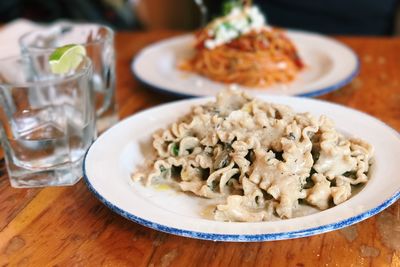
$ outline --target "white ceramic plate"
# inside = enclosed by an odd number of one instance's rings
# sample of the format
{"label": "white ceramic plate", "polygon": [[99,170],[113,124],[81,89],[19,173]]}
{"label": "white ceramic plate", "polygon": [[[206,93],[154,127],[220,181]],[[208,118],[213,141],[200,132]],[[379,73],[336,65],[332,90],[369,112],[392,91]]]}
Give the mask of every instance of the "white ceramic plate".
{"label": "white ceramic plate", "polygon": [[[317,34],[300,31],[288,30],[287,34],[296,46],[300,56],[308,67],[292,83],[274,86],[264,89],[251,89],[244,87],[238,87],[254,94],[285,95],[312,96],[321,95],[340,88],[347,84],[357,75],[359,68],[359,62],[355,53],[349,48],[343,44],[330,38]],[[133,72],[137,79],[151,88],[182,96],[211,96],[228,85],[221,83],[212,81],[204,77],[177,69],[177,65],[182,59],[190,57],[193,52],[193,45],[194,39],[193,35],[184,35],[155,43],[142,50],[134,59],[131,66]]]}
{"label": "white ceramic plate", "polygon": [[167,104],[144,111],[122,121],[101,135],[89,149],[84,162],[84,177],[89,188],[101,201],[115,212],[131,220],[148,227],[173,234],[202,239],[230,241],[263,241],[295,238],[313,235],[341,228],[355,223],[374,215],[390,205],[400,197],[400,178],[398,163],[398,155],[400,155],[400,138],[398,133],[380,121],[363,113],[341,106],[311,99],[303,98],[271,96],[263,96],[262,99],[270,102],[287,104],[299,112],[310,111],[315,115],[328,114],[336,123],[338,129],[346,134],[360,137],[375,146],[375,162],[372,169],[370,180],[362,190],[347,201],[328,210],[301,217],[278,221],[252,223],[220,222],[205,219],[201,214],[208,200],[172,190],[161,191],[151,187],[145,187],[140,183],[131,183],[130,176],[135,166],[142,164],[145,160],[147,151],[152,149],[150,143],[152,133],[161,127],[165,127],[190,110],[191,105],[202,103],[211,98],[191,99]]}

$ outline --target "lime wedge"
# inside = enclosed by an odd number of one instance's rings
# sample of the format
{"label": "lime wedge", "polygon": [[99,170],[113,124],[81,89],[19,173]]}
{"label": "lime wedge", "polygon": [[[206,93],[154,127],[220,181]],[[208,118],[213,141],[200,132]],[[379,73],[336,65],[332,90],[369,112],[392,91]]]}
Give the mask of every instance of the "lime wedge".
{"label": "lime wedge", "polygon": [[70,44],[58,48],[50,55],[49,60],[50,67],[52,72],[56,74],[65,74],[77,68],[82,60],[82,56],[86,55],[85,47],[82,46],[82,45]]}

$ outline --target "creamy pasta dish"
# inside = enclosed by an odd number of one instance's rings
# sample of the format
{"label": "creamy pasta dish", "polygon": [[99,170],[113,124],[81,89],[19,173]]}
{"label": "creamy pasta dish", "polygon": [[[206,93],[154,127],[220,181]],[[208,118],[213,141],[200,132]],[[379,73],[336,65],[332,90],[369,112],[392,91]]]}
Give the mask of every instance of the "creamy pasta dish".
{"label": "creamy pasta dish", "polygon": [[248,222],[267,221],[278,217],[283,219],[292,218],[301,205],[313,206],[321,210],[340,204],[351,197],[355,186],[366,183],[373,154],[373,146],[360,139],[347,137],[335,130],[334,123],[328,118],[324,116],[317,118],[308,113],[297,113],[288,106],[264,102],[253,98],[238,90],[226,90],[218,95],[216,101],[193,107],[190,113],[181,118],[166,129],[157,131],[153,137],[153,146],[157,156],[146,168],[133,174],[132,179],[149,185],[172,183],[178,186],[180,190],[205,198],[214,198],[220,200],[213,213],[214,220],[223,221],[239,221]]}

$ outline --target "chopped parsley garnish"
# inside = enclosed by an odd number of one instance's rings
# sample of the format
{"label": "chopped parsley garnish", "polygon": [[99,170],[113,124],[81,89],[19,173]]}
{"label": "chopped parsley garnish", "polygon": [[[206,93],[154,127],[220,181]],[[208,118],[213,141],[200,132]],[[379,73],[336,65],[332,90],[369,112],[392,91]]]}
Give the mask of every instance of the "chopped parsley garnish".
{"label": "chopped parsley garnish", "polygon": [[224,27],[227,29],[235,29],[231,23],[229,22],[223,22],[222,25]]}
{"label": "chopped parsley garnish", "polygon": [[224,15],[228,15],[234,8],[239,7],[237,8],[242,8],[243,6],[241,1],[235,0],[226,0],[222,5],[223,16]]}
{"label": "chopped parsley garnish", "polygon": [[178,156],[179,154],[179,147],[176,143],[174,144],[173,145],[171,149],[172,153],[174,156]]}

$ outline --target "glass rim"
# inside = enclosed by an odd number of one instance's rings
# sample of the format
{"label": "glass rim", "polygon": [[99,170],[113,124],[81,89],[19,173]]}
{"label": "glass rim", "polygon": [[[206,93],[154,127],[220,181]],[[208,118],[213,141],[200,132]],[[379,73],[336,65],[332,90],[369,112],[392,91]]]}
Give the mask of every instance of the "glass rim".
{"label": "glass rim", "polygon": [[28,44],[24,44],[24,40],[28,37],[34,34],[41,32],[46,32],[54,27],[62,26],[66,25],[75,27],[80,26],[95,26],[106,29],[108,34],[104,39],[96,40],[88,42],[84,42],[74,43],[75,44],[85,46],[85,47],[91,45],[104,43],[107,41],[112,41],[114,37],[114,32],[112,28],[106,25],[93,23],[80,23],[62,21],[50,26],[40,29],[33,30],[26,33],[19,37],[18,41],[22,49],[26,49],[30,52],[37,52],[53,50],[59,46],[41,47],[34,45]]}
{"label": "glass rim", "polygon": [[[28,82],[4,82],[0,80],[0,87],[15,87],[20,88],[36,86],[44,86],[55,85],[74,80],[92,72],[92,62],[89,57],[82,55],[84,61],[86,66],[79,70],[73,73],[65,75],[55,75],[48,79]],[[0,58],[0,64],[7,61],[27,58],[29,59],[29,56],[21,54],[20,55],[16,55]]]}

